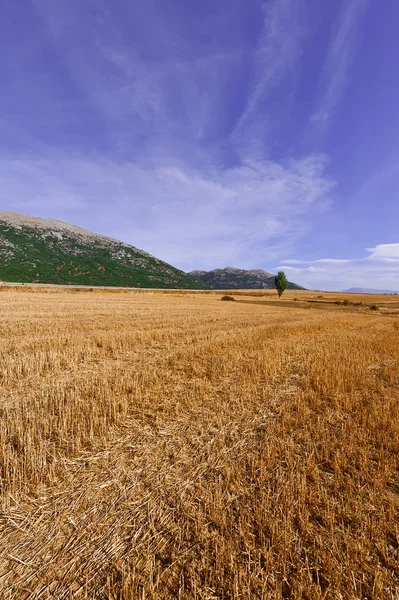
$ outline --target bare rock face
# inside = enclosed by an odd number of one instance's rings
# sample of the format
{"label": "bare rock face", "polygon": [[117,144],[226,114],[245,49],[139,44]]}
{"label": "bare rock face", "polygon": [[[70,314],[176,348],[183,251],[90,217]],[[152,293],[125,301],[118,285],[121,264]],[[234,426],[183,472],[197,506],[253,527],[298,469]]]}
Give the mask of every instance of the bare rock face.
{"label": "bare rock face", "polygon": [[64,284],[164,288],[185,288],[194,289],[206,287],[199,280],[156,258],[144,251],[119,241],[58,220],[35,217],[13,212],[0,211],[0,280],[27,283],[31,282]]}
{"label": "bare rock face", "polygon": [[[244,270],[229,266],[223,269],[216,269],[208,272],[204,271],[191,271],[191,275],[201,280],[207,286],[213,289],[229,290],[230,289],[275,289],[275,285],[274,281],[275,275],[269,272],[260,269]],[[289,282],[288,289],[305,289],[295,283]]]}

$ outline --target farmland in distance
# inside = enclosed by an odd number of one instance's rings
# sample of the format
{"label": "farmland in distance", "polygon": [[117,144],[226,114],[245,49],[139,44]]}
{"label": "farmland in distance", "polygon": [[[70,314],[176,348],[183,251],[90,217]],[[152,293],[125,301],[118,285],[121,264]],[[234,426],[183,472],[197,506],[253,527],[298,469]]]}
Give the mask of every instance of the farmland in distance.
{"label": "farmland in distance", "polygon": [[377,297],[298,291],[287,292],[279,302],[274,292],[244,292],[234,295],[235,302],[220,302],[221,293],[122,292],[5,288],[0,291],[0,467],[1,498],[0,535],[0,598],[31,599],[241,599],[321,599],[399,598],[399,298],[392,296]]}

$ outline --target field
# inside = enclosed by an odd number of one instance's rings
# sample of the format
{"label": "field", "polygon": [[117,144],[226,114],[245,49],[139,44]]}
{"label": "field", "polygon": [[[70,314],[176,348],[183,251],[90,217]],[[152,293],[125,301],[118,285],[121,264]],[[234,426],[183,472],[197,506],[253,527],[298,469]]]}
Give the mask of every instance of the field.
{"label": "field", "polygon": [[0,547],[0,598],[4,599],[199,600],[303,599],[308,600],[399,599],[399,301],[397,297],[346,296],[315,292],[287,292],[279,302],[275,293],[234,294],[235,302],[220,302],[221,293],[149,293],[3,288],[0,292],[0,462],[1,488]]}

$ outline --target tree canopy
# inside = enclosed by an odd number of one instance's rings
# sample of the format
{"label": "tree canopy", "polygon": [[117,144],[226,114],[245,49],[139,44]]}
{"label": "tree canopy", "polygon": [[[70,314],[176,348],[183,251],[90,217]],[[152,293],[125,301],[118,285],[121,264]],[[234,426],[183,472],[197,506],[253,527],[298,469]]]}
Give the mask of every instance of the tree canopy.
{"label": "tree canopy", "polygon": [[288,285],[288,281],[284,272],[283,271],[279,271],[275,278],[275,285],[278,292],[279,298],[280,298],[284,291],[287,289]]}

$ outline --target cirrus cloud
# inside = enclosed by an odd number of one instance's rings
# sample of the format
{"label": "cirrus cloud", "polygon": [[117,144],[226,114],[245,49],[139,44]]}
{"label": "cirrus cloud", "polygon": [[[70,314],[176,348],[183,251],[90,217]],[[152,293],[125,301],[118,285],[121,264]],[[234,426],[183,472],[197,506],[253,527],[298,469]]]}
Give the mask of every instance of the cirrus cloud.
{"label": "cirrus cloud", "polygon": [[311,216],[326,208],[333,183],[324,174],[325,164],[323,158],[315,156],[282,165],[272,161],[254,162],[223,170],[210,169],[206,172],[193,169],[181,163],[158,162],[150,167],[132,162],[115,162],[103,158],[91,159],[54,158],[47,160],[0,160],[0,175],[2,179],[5,209],[64,219],[79,225],[125,241],[143,249],[185,270],[196,268],[210,269],[228,263],[243,267],[262,266],[266,260],[274,260],[283,251],[290,251],[295,243],[307,230]]}

